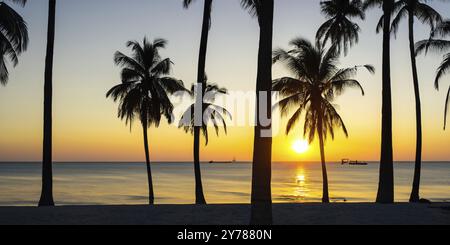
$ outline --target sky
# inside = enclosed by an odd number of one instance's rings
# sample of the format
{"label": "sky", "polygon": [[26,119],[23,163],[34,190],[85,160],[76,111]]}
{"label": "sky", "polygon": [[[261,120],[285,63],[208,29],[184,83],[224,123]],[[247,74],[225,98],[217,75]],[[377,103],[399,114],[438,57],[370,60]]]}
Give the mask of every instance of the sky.
{"label": "sky", "polygon": [[[129,40],[141,40],[146,36],[150,38],[166,38],[169,42],[167,49],[162,52],[163,57],[169,57],[174,61],[173,77],[183,80],[187,87],[195,81],[203,6],[203,1],[196,1],[190,9],[184,9],[180,0],[57,0],[54,77],[53,136],[53,153],[55,161],[145,161],[141,126],[137,124],[130,128],[117,118],[117,105],[105,97],[107,90],[120,82],[120,68],[113,64],[113,53],[118,50],[128,53],[125,43]],[[13,6],[27,21],[30,34],[30,44],[26,53],[21,55],[19,65],[10,71],[9,85],[0,88],[0,161],[40,161],[42,148],[43,86],[48,0],[31,0],[24,8]],[[375,27],[381,13],[378,8],[368,12],[365,21],[357,21],[361,28],[360,40],[341,61],[340,68],[372,63],[378,71],[374,76],[362,71],[357,76],[367,93],[363,98],[357,90],[350,89],[335,101],[349,131],[349,139],[339,132],[334,141],[328,140],[326,144],[326,159],[332,161],[347,158],[370,161],[379,160],[381,121],[381,35],[376,34]],[[256,20],[241,8],[238,0],[214,0],[206,69],[209,80],[233,91],[251,92],[255,89],[259,29]],[[409,161],[414,159],[415,141],[415,116],[413,91],[406,25],[403,21],[396,39],[392,39],[392,71],[394,138],[394,158],[399,161]],[[443,131],[443,119],[446,88],[449,86],[450,76],[443,79],[442,90],[438,92],[433,87],[435,71],[442,59],[442,55],[431,54],[417,58],[423,107],[424,146],[423,159],[429,161],[450,160],[450,131]],[[320,12],[319,0],[275,0],[274,47],[288,48],[289,41],[296,37],[314,38],[317,29],[325,19]],[[149,129],[150,155],[154,161],[192,161],[193,137],[173,125],[163,123],[160,127]],[[202,160],[229,160],[250,161],[252,156],[253,130],[250,126],[229,127],[228,135],[221,134],[219,138],[211,136],[209,145],[201,148]],[[294,141],[302,138],[302,123],[288,136],[284,135],[285,120],[281,120],[281,127],[274,138],[273,161],[320,161],[317,142],[313,143],[305,154],[296,154],[291,147]],[[426,26],[416,24],[415,39],[420,40],[428,37],[429,31]],[[448,6],[436,0],[430,4],[444,16],[449,17]],[[292,75],[280,65],[274,65],[273,78]],[[176,113],[180,114],[184,108],[177,108]]]}

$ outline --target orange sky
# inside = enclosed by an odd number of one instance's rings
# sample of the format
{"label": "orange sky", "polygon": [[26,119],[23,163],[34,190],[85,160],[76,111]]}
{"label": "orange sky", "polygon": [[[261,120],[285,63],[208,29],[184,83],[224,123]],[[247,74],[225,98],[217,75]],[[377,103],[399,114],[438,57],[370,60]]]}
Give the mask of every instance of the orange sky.
{"label": "orange sky", "polygon": [[[61,1],[58,6],[54,80],[54,160],[59,161],[144,161],[141,128],[137,124],[131,132],[116,116],[117,105],[105,98],[105,92],[119,81],[119,69],[113,65],[112,55],[117,49],[127,53],[125,42],[131,39],[162,37],[169,39],[169,45],[163,55],[172,58],[175,63],[173,76],[183,80],[189,86],[195,80],[202,7],[198,3],[188,10],[183,9],[180,1],[155,0],[151,1],[131,0],[112,0],[106,5],[88,0]],[[41,157],[43,76],[47,9],[41,1],[30,1],[26,8],[18,10],[29,23],[30,43],[28,51],[21,57],[19,66],[11,71],[10,82],[6,87],[0,87],[0,161],[39,161]],[[366,96],[362,97],[356,90],[350,90],[335,102],[350,132],[349,140],[338,134],[334,142],[328,141],[326,147],[326,156],[329,161],[347,158],[362,160],[378,160],[380,147],[381,79],[381,36],[375,34],[375,27],[381,11],[370,11],[365,22],[359,22],[362,30],[359,44],[351,49],[347,57],[342,58],[341,67],[345,67],[363,64],[374,64],[378,73],[373,76],[363,73],[357,76],[366,90]],[[207,71],[210,81],[226,87],[231,91],[251,91],[255,88],[258,33],[257,21],[241,10],[237,1],[215,1],[207,62]],[[405,26],[403,22],[397,39],[392,41],[392,64],[395,156],[396,160],[414,160],[414,104]],[[425,160],[450,160],[450,130],[444,133],[442,126],[445,91],[436,92],[432,85],[436,69],[442,57],[437,55],[418,58],[423,105],[424,147],[423,154]],[[279,0],[276,7],[274,29],[274,47],[287,47],[287,43],[297,35],[312,39],[318,27],[324,20],[320,13],[318,1]],[[192,137],[173,126],[162,125],[159,129],[150,129],[151,158],[158,161],[192,161]],[[209,146],[201,151],[203,160],[250,160],[252,155],[253,128],[249,127],[230,127],[228,136],[212,137]],[[273,161],[320,161],[317,145],[313,145],[307,153],[301,155],[295,154],[291,148],[292,143],[302,135],[299,127],[288,137],[283,135],[284,129],[274,138]],[[427,38],[427,28],[417,24],[416,39]],[[289,75],[284,68],[276,65],[274,69],[274,78]],[[444,14],[446,9],[442,3],[432,2],[434,6]],[[130,8],[128,12],[118,15],[117,8]],[[450,77],[443,80],[442,88],[447,88]]]}

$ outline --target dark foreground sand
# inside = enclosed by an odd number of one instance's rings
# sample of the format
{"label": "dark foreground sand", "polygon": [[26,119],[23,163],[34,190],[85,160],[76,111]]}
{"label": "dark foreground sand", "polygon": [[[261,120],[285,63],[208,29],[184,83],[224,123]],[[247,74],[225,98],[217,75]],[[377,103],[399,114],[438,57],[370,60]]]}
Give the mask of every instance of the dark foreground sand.
{"label": "dark foreground sand", "polygon": [[[138,224],[155,225],[248,225],[250,209],[249,205],[212,205],[206,206],[184,205],[158,205],[153,207],[145,206],[68,206],[49,208],[21,207],[0,207],[0,225],[7,225],[29,224],[36,225],[46,224],[57,225],[133,225]],[[450,225],[450,203],[441,203],[437,204],[395,204],[391,205],[367,204],[274,204],[273,208],[275,225],[321,225],[325,224],[366,225],[374,224],[379,225],[383,224],[396,225]]]}

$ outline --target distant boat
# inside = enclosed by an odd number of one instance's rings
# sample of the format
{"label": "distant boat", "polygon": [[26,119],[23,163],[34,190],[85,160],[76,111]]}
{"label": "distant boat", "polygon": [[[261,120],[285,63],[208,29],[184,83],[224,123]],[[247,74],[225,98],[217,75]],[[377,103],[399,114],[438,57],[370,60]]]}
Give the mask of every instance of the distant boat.
{"label": "distant boat", "polygon": [[236,163],[236,159],[234,157],[232,161],[209,161],[209,164],[231,164]]}
{"label": "distant boat", "polygon": [[365,166],[369,164],[367,162],[353,161],[349,160],[351,159],[342,159],[341,164],[341,165],[345,165],[346,164],[350,165]]}

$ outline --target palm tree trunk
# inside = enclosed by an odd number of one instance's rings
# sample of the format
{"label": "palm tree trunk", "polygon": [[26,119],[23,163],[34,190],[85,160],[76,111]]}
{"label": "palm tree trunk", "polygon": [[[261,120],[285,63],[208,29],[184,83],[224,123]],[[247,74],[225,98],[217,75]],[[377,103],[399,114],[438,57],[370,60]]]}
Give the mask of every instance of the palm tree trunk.
{"label": "palm tree trunk", "polygon": [[52,89],[53,58],[54,52],[55,26],[56,4],[56,0],[49,0],[48,30],[47,37],[47,46],[45,66],[44,96],[44,117],[43,140],[43,153],[42,176],[42,189],[39,204],[39,206],[54,206],[53,195],[52,165]]}
{"label": "palm tree trunk", "polygon": [[[196,123],[199,123],[198,120],[201,120],[201,124],[203,125],[203,96],[206,88],[205,73],[207,49],[211,16],[212,0],[205,0],[203,16],[202,30],[201,37],[199,55],[198,65],[197,82],[201,89],[201,92],[197,93],[196,104]],[[200,155],[200,133],[201,127],[196,125],[195,124],[194,131],[194,162],[195,178],[195,182],[196,204],[207,204],[204,196],[201,176]]]}
{"label": "palm tree trunk", "polygon": [[322,116],[319,115],[319,128],[318,132],[319,138],[320,147],[321,161],[322,168],[323,184],[323,193],[322,202],[324,203],[328,203],[330,202],[329,198],[328,183],[328,179],[326,165],[325,157],[324,142],[323,133],[323,129],[322,124],[323,126],[323,121]]}
{"label": "palm tree trunk", "polygon": [[194,164],[195,182],[195,186],[196,204],[201,205],[205,205],[206,201],[204,196],[202,182],[201,172],[200,159],[199,153],[200,141],[200,131],[196,131],[195,133],[194,131]]}
{"label": "palm tree trunk", "polygon": [[[261,109],[266,109],[268,118],[271,119],[271,111],[272,103],[271,99],[272,83],[272,59],[273,25],[274,0],[261,1],[261,10],[259,14],[260,35],[259,48],[257,82],[256,88],[257,96],[257,105],[256,111],[257,117],[257,121],[255,129],[252,173],[251,214],[251,224],[256,225],[268,225],[272,223],[271,174],[272,138],[262,134],[264,130],[266,132],[271,130],[271,125],[263,125],[260,120],[261,116]],[[260,97],[260,92],[268,92],[266,98]]]}
{"label": "palm tree trunk", "polygon": [[414,179],[410,198],[410,202],[419,202],[420,199],[419,194],[420,182],[421,172],[422,150],[422,122],[421,107],[420,90],[419,85],[417,68],[415,51],[414,30],[414,16],[412,11],[409,11],[409,35],[411,62],[412,67],[414,88],[416,108],[416,149],[415,164]]}
{"label": "palm tree trunk", "polygon": [[149,205],[153,205],[154,203],[154,194],[153,185],[151,168],[149,151],[148,136],[147,130],[148,131],[147,123],[144,121],[143,124],[143,132],[144,146],[146,161],[147,174],[148,180],[149,200]]}
{"label": "palm tree trunk", "polygon": [[390,36],[391,14],[395,0],[384,0],[383,3],[384,18],[383,29],[383,70],[382,93],[382,129],[381,150],[381,154],[379,176],[379,183],[377,197],[377,203],[394,203],[394,185],[393,162],[392,130],[392,96],[391,87],[390,64]]}

